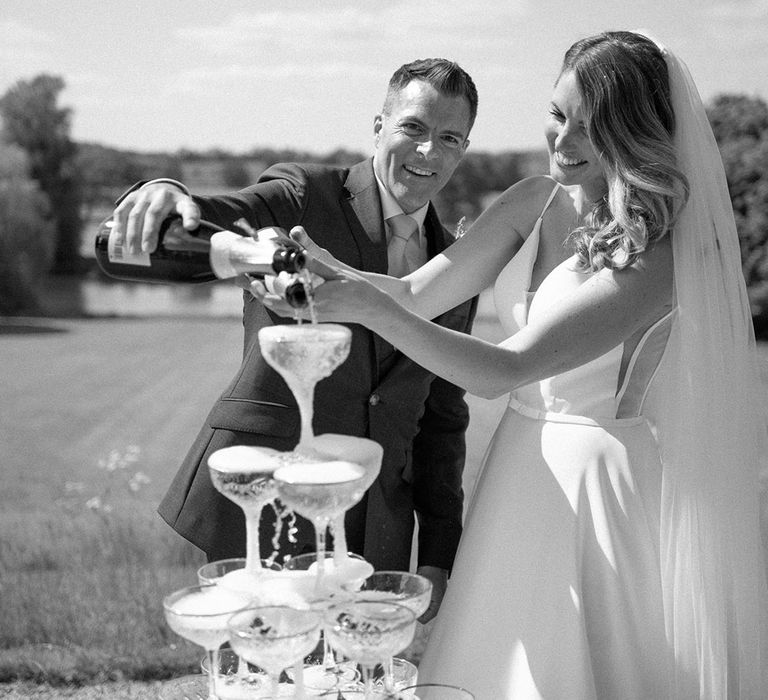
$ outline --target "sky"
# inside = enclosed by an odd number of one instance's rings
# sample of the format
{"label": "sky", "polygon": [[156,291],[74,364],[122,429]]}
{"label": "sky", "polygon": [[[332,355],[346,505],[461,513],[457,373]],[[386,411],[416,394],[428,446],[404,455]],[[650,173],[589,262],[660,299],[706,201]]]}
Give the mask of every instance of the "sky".
{"label": "sky", "polygon": [[274,3],[263,0],[1,0],[0,5],[0,96],[17,82],[44,73],[61,76],[66,84],[58,104],[71,109],[72,139],[143,152],[222,149],[237,154],[256,148],[288,148],[324,154],[339,148],[372,153],[373,118],[380,109],[389,77],[397,67],[417,58],[440,56],[457,61],[475,79],[480,99],[478,117],[471,136],[471,150],[494,153],[543,147],[542,126],[562,55],[574,40],[608,29],[643,29],[677,53],[689,66],[705,102],[724,92],[768,99],[768,0],[419,0],[283,0]]}

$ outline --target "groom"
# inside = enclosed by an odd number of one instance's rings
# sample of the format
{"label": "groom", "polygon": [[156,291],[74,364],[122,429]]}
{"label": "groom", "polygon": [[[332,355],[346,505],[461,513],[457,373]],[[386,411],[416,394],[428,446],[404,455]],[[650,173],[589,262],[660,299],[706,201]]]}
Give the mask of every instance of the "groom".
{"label": "groom", "polygon": [[[193,228],[201,217],[227,228],[243,216],[255,227],[303,225],[316,243],[344,262],[359,269],[401,276],[446,248],[454,239],[443,227],[430,200],[446,184],[465,152],[477,109],[477,94],[472,78],[455,63],[442,59],[425,59],[402,66],[391,78],[382,111],[374,118],[374,156],[350,168],[279,163],[265,171],[257,183],[242,191],[218,196],[192,196],[181,183],[161,179],[135,187],[118,204],[114,212],[116,234],[125,237],[128,247],[154,249],[160,222],[170,213],[181,213],[185,227]],[[419,524],[417,572],[433,581],[433,601],[422,622],[434,616],[442,598],[461,533],[463,500],[462,481],[468,413],[462,390],[428,373],[364,327],[352,326],[352,348],[345,363],[315,388],[314,434],[337,433],[369,438],[384,446],[381,473],[360,504],[347,513],[346,528],[349,550],[363,555],[377,570],[409,570],[415,513]],[[159,507],[159,514],[180,534],[206,552],[209,560],[245,555],[245,535],[242,510],[213,489],[207,467],[208,456],[215,450],[235,444],[260,445],[288,452],[297,444],[300,426],[296,401],[282,378],[263,361],[258,344],[258,330],[266,325],[285,323],[248,294],[244,295],[244,352],[240,370],[214,406]],[[434,322],[469,333],[476,305],[473,300],[442,315]],[[300,519],[297,543],[281,538],[280,553],[295,555],[314,548],[313,526]],[[260,528],[262,552],[271,552],[275,518],[265,512]],[[408,214],[411,231],[398,239],[388,218]]]}

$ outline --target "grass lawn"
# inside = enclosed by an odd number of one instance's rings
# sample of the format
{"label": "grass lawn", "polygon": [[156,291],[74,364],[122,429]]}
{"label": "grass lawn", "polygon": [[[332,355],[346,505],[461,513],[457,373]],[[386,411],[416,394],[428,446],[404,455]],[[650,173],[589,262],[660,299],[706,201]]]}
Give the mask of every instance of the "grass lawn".
{"label": "grass lawn", "polygon": [[5,433],[0,444],[0,567],[2,571],[0,605],[0,682],[19,677],[58,682],[84,682],[96,679],[162,677],[197,668],[200,654],[166,628],[161,608],[162,596],[193,581],[203,556],[173,533],[154,513],[158,501],[211,404],[238,364],[241,328],[236,320],[161,319],[144,321],[51,319],[33,322],[5,321],[0,337],[3,396],[0,421]]}

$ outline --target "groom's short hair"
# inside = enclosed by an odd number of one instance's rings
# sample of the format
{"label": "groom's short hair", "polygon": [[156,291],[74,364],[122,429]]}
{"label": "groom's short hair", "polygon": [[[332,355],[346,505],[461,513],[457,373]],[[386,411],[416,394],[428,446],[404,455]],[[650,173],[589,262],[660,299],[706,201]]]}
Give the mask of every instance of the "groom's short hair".
{"label": "groom's short hair", "polygon": [[391,106],[397,94],[410,83],[415,80],[420,80],[429,84],[442,94],[452,97],[463,97],[467,100],[470,111],[470,121],[469,125],[470,131],[476,118],[478,103],[478,95],[473,79],[456,62],[441,58],[418,59],[410,63],[405,64],[395,71],[390,80],[383,108],[383,114],[390,114]]}

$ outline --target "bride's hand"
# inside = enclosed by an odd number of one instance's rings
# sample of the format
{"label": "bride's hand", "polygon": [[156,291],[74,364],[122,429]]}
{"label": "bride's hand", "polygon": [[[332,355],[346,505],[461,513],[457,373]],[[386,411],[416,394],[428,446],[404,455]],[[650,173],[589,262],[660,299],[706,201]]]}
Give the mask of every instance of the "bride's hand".
{"label": "bride's hand", "polygon": [[317,320],[323,322],[335,322],[358,323],[370,327],[383,300],[386,295],[362,276],[352,269],[338,270],[334,279],[329,279],[314,290],[314,310]]}
{"label": "bride's hand", "polygon": [[[320,322],[340,322],[369,324],[377,306],[385,294],[352,270],[333,270],[322,284],[316,285],[313,290],[313,306],[314,318]],[[236,279],[237,285],[249,291],[267,308],[282,317],[291,318],[299,317],[303,320],[312,320],[312,316],[309,308],[296,309],[279,295],[269,291],[264,282],[243,275]]]}
{"label": "bride's hand", "polygon": [[290,234],[291,239],[303,247],[307,254],[307,267],[311,272],[320,276],[326,279],[335,279],[339,270],[353,270],[350,266],[337,259],[326,249],[321,247],[314,242],[302,226],[296,226],[291,229]]}

